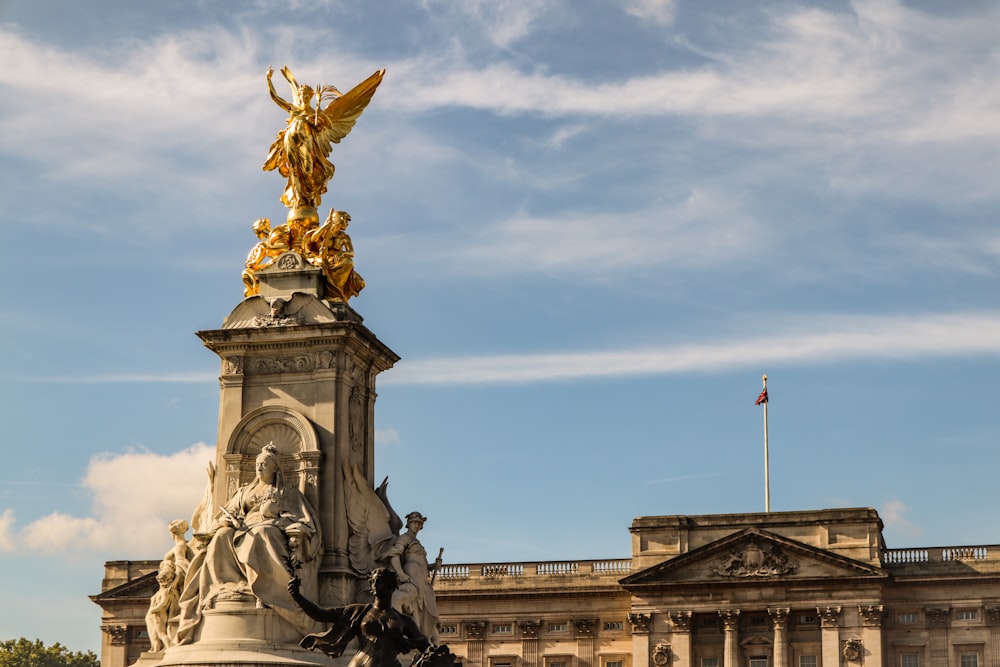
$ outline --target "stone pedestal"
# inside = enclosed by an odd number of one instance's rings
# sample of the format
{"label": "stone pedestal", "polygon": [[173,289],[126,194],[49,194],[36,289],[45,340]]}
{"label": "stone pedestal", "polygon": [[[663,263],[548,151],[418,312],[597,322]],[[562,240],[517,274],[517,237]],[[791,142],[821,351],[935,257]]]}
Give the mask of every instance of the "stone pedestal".
{"label": "stone pedestal", "polygon": [[[287,481],[296,484],[318,513],[322,534],[323,550],[320,568],[319,604],[333,606],[355,602],[362,583],[350,567],[348,552],[349,531],[345,505],[343,476],[346,465],[357,465],[371,484],[374,480],[375,378],[400,358],[363,325],[361,316],[345,303],[326,301],[316,289],[320,269],[288,260],[285,267],[260,271],[261,295],[247,298],[226,318],[221,329],[197,332],[201,340],[221,358],[220,400],[214,504],[222,507],[237,488],[254,478],[254,458],[269,441],[278,448]],[[287,252],[282,258],[298,256]]]}

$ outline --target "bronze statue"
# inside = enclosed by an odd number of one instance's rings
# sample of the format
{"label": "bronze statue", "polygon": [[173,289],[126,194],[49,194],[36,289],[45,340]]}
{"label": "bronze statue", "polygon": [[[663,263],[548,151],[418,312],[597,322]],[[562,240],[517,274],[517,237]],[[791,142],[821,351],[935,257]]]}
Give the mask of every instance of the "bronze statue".
{"label": "bronze statue", "polygon": [[455,657],[445,645],[434,646],[420,630],[412,618],[394,609],[391,604],[392,596],[398,584],[396,573],[389,568],[377,568],[368,576],[375,602],[368,604],[357,604],[331,608],[320,607],[303,596],[300,591],[300,581],[296,576],[288,582],[288,592],[306,614],[315,620],[332,624],[327,632],[305,636],[299,645],[309,649],[319,649],[331,657],[340,657],[351,639],[357,638],[359,649],[347,667],[400,667],[398,656],[414,650],[421,651],[413,663],[430,667],[451,667],[456,665]]}
{"label": "bronze statue", "polygon": [[[282,203],[291,208],[305,206],[317,208],[334,172],[334,165],[328,160],[333,143],[339,143],[350,131],[370,101],[384,74],[384,69],[376,72],[344,95],[333,86],[322,85],[315,89],[307,85],[300,85],[286,66],[280,70],[292,89],[292,102],[286,101],[277,94],[272,83],[273,68],[267,70],[267,83],[272,100],[289,114],[286,127],[280,131],[271,146],[263,167],[265,171],[278,170],[287,180],[286,188],[281,198]],[[332,100],[323,108],[323,102],[328,99]],[[311,106],[315,97],[316,107]]]}

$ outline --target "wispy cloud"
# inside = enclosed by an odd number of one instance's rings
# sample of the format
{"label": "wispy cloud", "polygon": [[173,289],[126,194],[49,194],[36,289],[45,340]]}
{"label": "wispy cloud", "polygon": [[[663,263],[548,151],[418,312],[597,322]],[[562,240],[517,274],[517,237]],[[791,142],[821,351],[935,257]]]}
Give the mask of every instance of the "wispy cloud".
{"label": "wispy cloud", "polygon": [[774,364],[797,365],[861,359],[907,359],[965,355],[1000,355],[1000,313],[963,313],[943,315],[883,317],[813,317],[805,322],[784,322],[787,333],[762,338],[733,340],[655,348],[524,355],[506,355],[427,359],[401,363],[381,382],[385,384],[406,385],[424,384],[441,385],[524,383],[558,380],[710,372]]}
{"label": "wispy cloud", "polygon": [[879,515],[882,519],[887,529],[897,531],[908,538],[918,538],[923,534],[923,530],[904,516],[907,510],[905,503],[898,499],[893,499],[883,504],[879,510]]}

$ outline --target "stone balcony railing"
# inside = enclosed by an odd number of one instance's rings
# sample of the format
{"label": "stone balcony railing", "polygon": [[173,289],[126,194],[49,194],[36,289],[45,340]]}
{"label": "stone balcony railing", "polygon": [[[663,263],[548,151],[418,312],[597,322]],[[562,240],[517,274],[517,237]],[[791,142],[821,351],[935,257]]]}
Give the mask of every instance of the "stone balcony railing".
{"label": "stone balcony railing", "polygon": [[929,574],[946,570],[988,573],[1000,572],[1000,545],[981,545],[979,546],[945,547],[917,547],[910,549],[886,549],[882,551],[882,566],[901,574],[908,572]]}
{"label": "stone balcony railing", "polygon": [[437,572],[436,581],[443,584],[454,583],[473,583],[478,579],[484,584],[490,581],[515,579],[520,580],[543,577],[605,577],[616,580],[627,576],[631,571],[632,559],[610,559],[603,560],[530,562],[465,564],[447,564],[440,567]]}

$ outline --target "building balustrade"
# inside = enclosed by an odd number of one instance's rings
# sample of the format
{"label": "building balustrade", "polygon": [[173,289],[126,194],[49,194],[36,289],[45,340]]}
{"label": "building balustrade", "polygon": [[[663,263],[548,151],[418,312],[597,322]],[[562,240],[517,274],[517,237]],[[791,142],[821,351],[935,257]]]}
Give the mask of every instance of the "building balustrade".
{"label": "building balustrade", "polygon": [[436,581],[446,582],[479,579],[542,577],[605,576],[620,578],[631,572],[631,559],[612,559],[607,560],[565,561],[513,563],[463,564],[450,564],[439,566],[436,575]]}
{"label": "building balustrade", "polygon": [[883,565],[893,565],[964,561],[979,561],[1000,560],[1000,546],[952,546],[950,547],[927,547],[903,549],[888,549],[882,551],[881,557]]}

